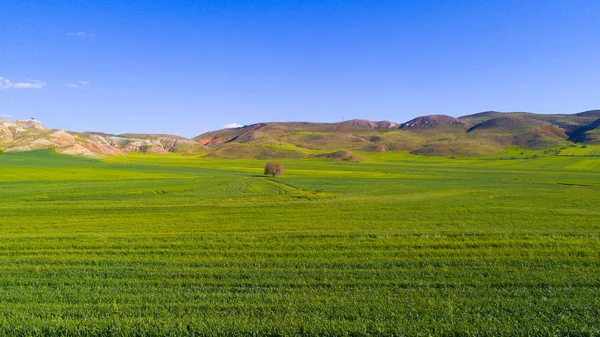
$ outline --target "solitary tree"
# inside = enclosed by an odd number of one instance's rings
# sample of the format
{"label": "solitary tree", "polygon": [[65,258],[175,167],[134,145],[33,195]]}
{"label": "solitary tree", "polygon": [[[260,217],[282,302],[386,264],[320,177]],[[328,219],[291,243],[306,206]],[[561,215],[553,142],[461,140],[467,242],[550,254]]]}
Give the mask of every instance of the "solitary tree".
{"label": "solitary tree", "polygon": [[283,175],[284,173],[284,169],[282,164],[277,162],[268,162],[266,166],[265,167],[264,174],[267,175],[271,174],[274,178],[277,175]]}

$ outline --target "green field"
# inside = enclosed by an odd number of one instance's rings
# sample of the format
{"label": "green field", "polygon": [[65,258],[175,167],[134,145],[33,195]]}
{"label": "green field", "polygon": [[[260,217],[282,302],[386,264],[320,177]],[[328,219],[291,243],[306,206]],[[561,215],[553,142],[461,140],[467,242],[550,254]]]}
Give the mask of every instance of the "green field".
{"label": "green field", "polygon": [[101,336],[201,335],[342,336],[352,335],[469,336],[600,336],[600,147],[590,147],[551,152],[514,149],[488,157],[426,157],[397,153],[363,153],[369,159],[360,163],[311,159],[284,161],[286,176],[273,178],[261,175],[266,161],[214,159],[174,155],[133,155],[96,160],[57,155],[50,151],[0,154],[0,336],[60,335]]}

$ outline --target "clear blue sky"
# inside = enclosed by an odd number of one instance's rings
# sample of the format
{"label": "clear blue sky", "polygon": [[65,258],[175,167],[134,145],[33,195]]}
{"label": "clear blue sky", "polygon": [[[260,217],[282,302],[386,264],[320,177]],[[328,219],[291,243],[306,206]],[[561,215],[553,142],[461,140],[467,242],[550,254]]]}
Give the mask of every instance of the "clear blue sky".
{"label": "clear blue sky", "polygon": [[332,1],[17,1],[1,0],[0,13],[0,115],[14,119],[36,118],[51,127],[82,131],[172,133],[190,137],[231,123],[246,124],[267,121],[308,121],[331,122],[355,118],[403,122],[420,115],[433,114],[463,115],[487,110],[568,113],[600,108],[600,0],[512,1],[461,0]]}

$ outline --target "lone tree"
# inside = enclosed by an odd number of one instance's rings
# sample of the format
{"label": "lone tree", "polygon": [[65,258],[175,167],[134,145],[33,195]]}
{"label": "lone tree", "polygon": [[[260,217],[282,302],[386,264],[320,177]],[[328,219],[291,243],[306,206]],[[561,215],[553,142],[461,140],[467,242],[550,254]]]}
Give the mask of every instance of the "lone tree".
{"label": "lone tree", "polygon": [[284,169],[282,164],[277,162],[268,162],[266,166],[265,167],[264,174],[267,175],[271,174],[274,178],[277,175],[283,175],[284,173]]}

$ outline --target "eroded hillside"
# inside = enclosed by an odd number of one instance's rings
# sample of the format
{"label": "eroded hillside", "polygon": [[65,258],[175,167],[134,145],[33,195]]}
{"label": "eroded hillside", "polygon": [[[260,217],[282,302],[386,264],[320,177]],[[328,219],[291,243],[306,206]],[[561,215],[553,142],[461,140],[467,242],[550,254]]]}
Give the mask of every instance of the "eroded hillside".
{"label": "eroded hillside", "polygon": [[54,148],[57,152],[65,154],[90,157],[101,157],[107,155],[124,155],[130,152],[155,153],[162,154],[171,152],[192,153],[201,148],[200,144],[195,141],[183,137],[168,135],[112,135],[101,133],[88,132],[82,133],[64,130],[49,129],[37,120],[25,120],[11,121],[0,119],[0,148],[7,152],[16,151],[27,151],[41,149]]}

